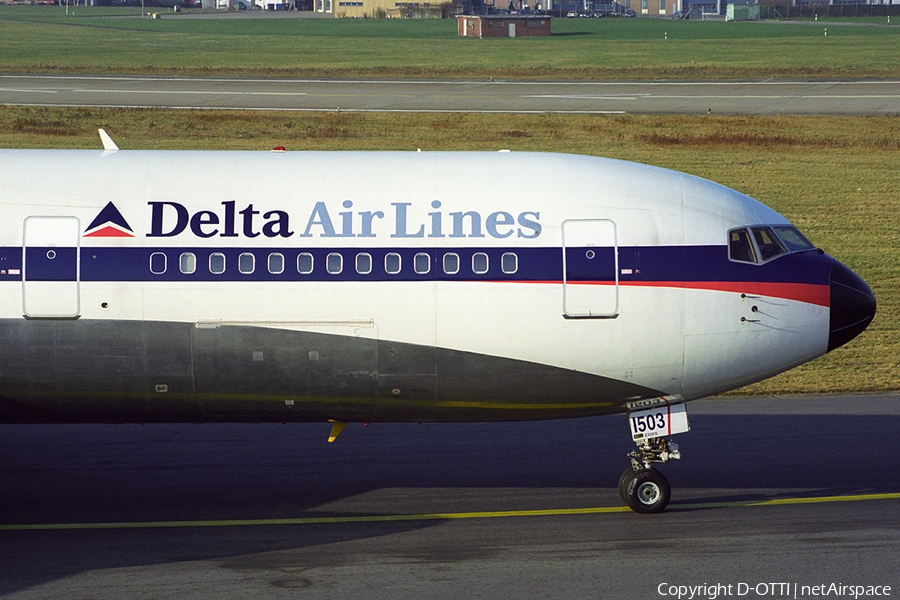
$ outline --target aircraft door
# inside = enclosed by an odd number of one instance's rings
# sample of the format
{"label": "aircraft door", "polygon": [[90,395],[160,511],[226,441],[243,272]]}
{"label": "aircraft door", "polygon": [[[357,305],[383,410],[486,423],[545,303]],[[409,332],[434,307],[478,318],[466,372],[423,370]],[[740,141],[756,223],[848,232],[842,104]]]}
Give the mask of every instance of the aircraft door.
{"label": "aircraft door", "polygon": [[26,318],[77,318],[80,313],[79,285],[80,222],[77,218],[64,216],[32,216],[25,219],[23,243],[24,247],[23,264],[23,313]]}
{"label": "aircraft door", "polygon": [[616,223],[608,219],[573,219],[562,222],[563,270],[563,317],[568,318],[615,318],[618,314],[618,256]]}

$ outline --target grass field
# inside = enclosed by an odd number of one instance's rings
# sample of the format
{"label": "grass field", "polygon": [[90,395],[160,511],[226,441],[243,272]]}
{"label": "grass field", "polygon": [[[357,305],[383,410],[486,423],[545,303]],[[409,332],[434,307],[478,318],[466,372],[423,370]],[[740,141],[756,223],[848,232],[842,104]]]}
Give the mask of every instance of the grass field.
{"label": "grass field", "polygon": [[497,150],[574,152],[626,159],[672,168],[717,181],[751,195],[788,217],[816,244],[858,272],[874,289],[879,303],[877,318],[864,334],[846,346],[798,369],[740,391],[755,394],[766,393],[900,390],[900,160],[900,117],[855,118],[803,117],[479,115],[308,113],[256,113],[191,111],[28,108],[0,107],[0,148],[101,148],[96,128],[105,127],[122,149],[266,149],[283,144],[290,150],[318,149],[429,150]]}
{"label": "grass field", "polygon": [[473,39],[457,37],[455,20],[399,20],[254,18],[191,18],[169,14],[161,19],[139,18],[133,9],[90,7],[65,8],[58,6],[0,6],[0,72],[172,73],[338,77],[621,78],[900,77],[900,62],[888,59],[900,44],[900,26],[861,22],[775,23],[674,21],[666,19],[555,19],[551,38]]}
{"label": "grass field", "polygon": [[[850,266],[872,285],[880,304],[876,320],[860,338],[821,359],[739,393],[871,391],[900,389],[900,148],[900,116],[874,118],[675,116],[452,115],[312,113],[262,113],[0,107],[0,148],[100,148],[96,128],[105,127],[122,148],[213,149],[266,149],[282,144],[291,149],[461,149],[576,152],[633,160],[680,170],[722,183],[759,199],[792,220],[815,243]],[[871,19],[814,23],[735,23],[632,19],[555,19],[552,37],[484,40],[458,38],[454,21],[400,21],[333,19],[140,18],[134,9],[65,7],[0,6],[0,72],[138,73],[318,77],[421,77],[594,79],[819,77],[826,78],[900,77],[900,61],[891,60],[900,41],[900,28]]]}

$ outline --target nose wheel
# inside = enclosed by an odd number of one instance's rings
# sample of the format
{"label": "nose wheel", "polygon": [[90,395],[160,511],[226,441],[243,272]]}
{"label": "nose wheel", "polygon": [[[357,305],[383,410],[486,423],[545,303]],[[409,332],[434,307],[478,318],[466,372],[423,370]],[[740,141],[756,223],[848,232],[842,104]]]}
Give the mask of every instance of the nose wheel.
{"label": "nose wheel", "polygon": [[659,513],[665,509],[671,497],[671,488],[666,478],[650,464],[680,458],[680,453],[676,444],[664,438],[653,438],[638,440],[638,449],[628,454],[632,464],[620,477],[618,489],[622,499],[633,511],[643,514]]}
{"label": "nose wheel", "polygon": [[662,512],[670,501],[671,489],[667,480],[660,472],[653,468],[641,468],[636,470],[630,466],[622,475],[619,482],[619,492],[622,499],[633,511],[643,514],[650,514]]}

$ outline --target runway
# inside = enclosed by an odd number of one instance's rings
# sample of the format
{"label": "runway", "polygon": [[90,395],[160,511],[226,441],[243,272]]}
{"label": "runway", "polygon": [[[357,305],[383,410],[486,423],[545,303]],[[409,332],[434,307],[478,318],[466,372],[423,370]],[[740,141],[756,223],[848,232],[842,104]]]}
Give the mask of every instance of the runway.
{"label": "runway", "polygon": [[376,81],[129,76],[53,75],[26,75],[0,74],[0,105],[103,107],[130,107],[263,110],[385,112],[477,112],[481,113],[664,114],[847,115],[900,115],[900,81],[656,81],[634,82],[570,81],[540,82],[504,81]]}
{"label": "runway", "polygon": [[803,597],[804,586],[839,584],[900,588],[896,559],[900,552],[900,455],[892,446],[900,425],[900,394],[706,400],[688,404],[692,432],[676,437],[684,459],[660,467],[673,485],[673,501],[662,515],[638,515],[623,509],[615,487],[631,446],[624,416],[530,423],[386,425],[350,424],[334,444],[327,444],[328,424],[269,425],[0,426],[0,597],[17,599],[109,597],[148,598],[609,598],[676,597],[677,586],[732,585],[729,597],[760,598]]}

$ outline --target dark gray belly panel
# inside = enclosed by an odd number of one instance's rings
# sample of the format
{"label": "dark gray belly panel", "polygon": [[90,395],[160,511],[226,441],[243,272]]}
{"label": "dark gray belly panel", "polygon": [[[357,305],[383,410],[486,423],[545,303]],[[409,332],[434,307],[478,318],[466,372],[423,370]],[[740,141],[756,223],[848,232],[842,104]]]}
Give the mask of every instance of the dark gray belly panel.
{"label": "dark gray belly panel", "polygon": [[128,321],[0,320],[0,422],[181,422],[236,421],[482,421],[541,419],[594,415],[621,411],[624,400],[660,396],[663,392],[616,380],[561,368],[474,353],[366,338],[251,326],[196,327],[192,324]]}

